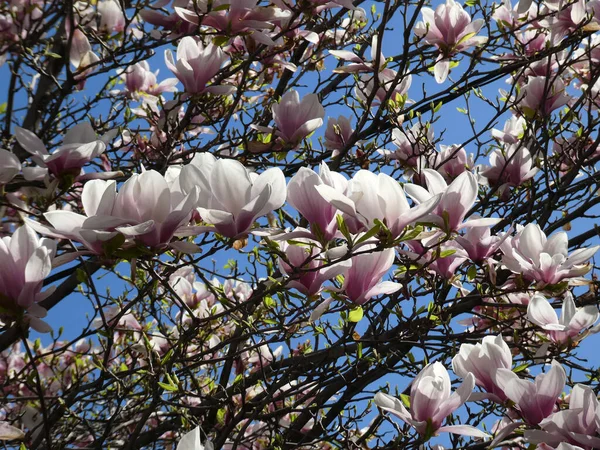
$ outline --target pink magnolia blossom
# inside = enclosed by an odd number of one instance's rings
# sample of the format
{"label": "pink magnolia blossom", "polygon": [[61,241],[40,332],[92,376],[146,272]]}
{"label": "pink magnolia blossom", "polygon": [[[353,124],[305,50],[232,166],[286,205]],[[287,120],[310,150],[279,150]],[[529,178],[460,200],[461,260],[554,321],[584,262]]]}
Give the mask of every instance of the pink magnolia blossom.
{"label": "pink magnolia blossom", "polygon": [[522,274],[524,278],[537,282],[537,286],[541,288],[547,285],[553,285],[565,280],[581,276],[588,272],[591,268],[588,260],[598,251],[599,246],[576,250],[569,255],[568,250],[568,240],[566,232],[559,232],[548,238],[537,224],[528,224],[515,236],[507,239],[500,245],[503,253],[502,263],[514,273]]}
{"label": "pink magnolia blossom", "polygon": [[175,86],[178,81],[176,78],[169,78],[158,84],[157,79],[158,71],[152,72],[147,61],[141,61],[141,62],[128,66],[120,76],[124,80],[126,92],[130,95],[136,95],[140,93],[156,96],[166,92],[172,92],[176,90]]}
{"label": "pink magnolia blossom", "polygon": [[438,171],[424,168],[423,174],[429,190],[415,184],[407,183],[404,187],[407,194],[419,205],[429,201],[436,196],[442,197],[427,220],[434,222],[445,231],[450,232],[466,227],[489,225],[497,223],[496,219],[483,218],[475,219],[464,222],[466,214],[476,202],[478,191],[478,184],[474,175],[470,172],[462,172],[449,186]]}
{"label": "pink magnolia blossom", "polygon": [[538,9],[537,5],[531,0],[523,0],[516,3],[514,7],[511,4],[511,0],[503,0],[501,6],[495,9],[492,18],[504,26],[511,28],[519,28],[523,23],[536,18],[537,17]]}
{"label": "pink magnolia blossom", "polygon": [[329,263],[324,254],[321,253],[317,242],[304,238],[295,238],[293,243],[283,242],[279,245],[285,253],[287,261],[280,257],[279,260],[279,266],[282,273],[291,279],[287,283],[287,287],[294,288],[308,296],[313,296],[319,293],[324,282],[344,273],[351,265],[350,259],[334,264]]}
{"label": "pink magnolia blossom", "polygon": [[452,359],[452,368],[455,374],[464,379],[470,372],[475,378],[476,384],[490,394],[492,399],[501,402],[505,401],[507,397],[504,392],[496,383],[495,376],[498,369],[506,369],[510,370],[512,366],[512,355],[510,349],[503,339],[502,334],[497,336],[485,336],[480,344],[462,344],[458,354]]}
{"label": "pink magnolia blossom", "polygon": [[126,19],[123,11],[118,1],[116,0],[103,0],[98,2],[97,8],[100,15],[100,21],[99,30],[110,33],[115,32],[117,33],[125,31]]}
{"label": "pink magnolia blossom", "polygon": [[56,241],[49,239],[39,238],[31,227],[25,225],[18,228],[11,236],[0,239],[0,304],[5,311],[13,311],[20,308],[27,309],[44,298],[51,290],[42,293],[43,281],[50,273],[56,250]]}
{"label": "pink magnolia blossom", "polygon": [[585,332],[595,324],[599,317],[599,313],[597,307],[590,305],[577,309],[571,293],[567,292],[564,297],[561,317],[559,319],[555,311],[546,298],[540,295],[533,296],[528,306],[527,313],[527,317],[530,321],[544,329],[548,337],[554,342],[558,344],[565,344],[571,342],[577,342],[585,337]]}
{"label": "pink magnolia blossom", "polygon": [[[192,35],[198,28],[196,24],[185,21],[176,13],[176,8],[187,8],[189,5],[189,0],[156,0],[155,2],[139,12],[139,16],[147,23],[157,26],[162,27],[169,32],[171,38],[178,36]],[[165,14],[165,6],[171,3],[171,6]]]}
{"label": "pink magnolia blossom", "polygon": [[297,145],[306,137],[322,125],[325,112],[316,94],[308,94],[301,101],[298,92],[294,90],[290,90],[284,94],[279,103],[272,106],[273,119],[277,128],[276,135],[280,137],[285,143],[292,145]]}
{"label": "pink magnolia blossom", "polygon": [[387,273],[394,263],[395,255],[394,249],[387,249],[380,251],[373,251],[366,253],[362,253],[375,249],[375,245],[368,244],[360,247],[361,254],[356,255],[351,258],[351,266],[345,274],[344,282],[342,289],[350,300],[357,305],[361,305],[365,303],[373,297],[382,294],[390,294],[399,290],[402,286],[401,284],[389,281],[381,281],[383,276]]}
{"label": "pink magnolia blossom", "polygon": [[343,149],[349,141],[354,131],[348,118],[340,115],[337,119],[332,118],[328,118],[327,127],[324,137],[325,137],[325,144],[326,148],[333,151],[332,157],[336,157],[339,153],[339,150]]}
{"label": "pink magnolia blossom", "polygon": [[[376,74],[364,74],[359,78],[355,89],[356,98],[365,104],[373,96],[373,100],[370,103],[371,108],[390,100],[400,105],[404,104],[407,99],[408,91],[412,83],[412,76],[409,74],[400,74],[396,71],[385,67]],[[377,89],[375,92],[375,76],[378,78]]]}
{"label": "pink magnolia blossom", "polygon": [[3,2],[1,15],[0,13],[0,41],[5,42],[17,41],[21,39],[26,39],[30,32],[35,31],[38,27],[37,22],[44,18],[44,7],[45,5],[43,0],[10,0]]}
{"label": "pink magnolia blossom", "polygon": [[472,170],[474,164],[472,155],[467,155],[466,150],[462,146],[454,144],[455,145],[440,145],[440,151],[435,153],[431,165],[433,167],[444,177],[444,179],[450,182],[463,172]]}
{"label": "pink magnolia blossom", "polygon": [[551,368],[547,373],[536,376],[534,382],[519,378],[517,374],[508,369],[502,368],[498,368],[495,378],[495,383],[504,393],[506,397],[515,403],[521,415],[528,424],[534,425],[538,424],[552,413],[556,405],[557,398],[562,392],[564,388],[566,380],[566,373],[563,367],[554,360]]}
{"label": "pink magnolia blossom", "polygon": [[320,185],[315,188],[329,203],[345,213],[349,217],[355,219],[365,228],[369,229],[375,226],[376,219],[384,223],[391,233],[393,238],[399,237],[408,225],[422,219],[433,210],[439,202],[440,196],[432,196],[421,204],[411,208],[406,198],[404,191],[398,182],[388,175],[383,173],[375,174],[366,170],[359,170],[348,184],[345,195],[329,186]]}
{"label": "pink magnolia blossom", "polygon": [[523,136],[525,132],[526,128],[526,119],[521,116],[511,116],[505,123],[502,131],[497,129],[492,129],[491,133],[493,137],[507,144],[514,144],[518,143]]}
{"label": "pink magnolia blossom", "polygon": [[478,19],[471,21],[470,15],[463,9],[461,5],[453,0],[448,0],[443,4],[439,5],[435,11],[426,7],[420,8],[424,20],[415,25],[415,34],[420,37],[428,44],[437,47],[440,53],[434,68],[435,79],[439,83],[444,82],[447,78],[450,66],[450,57],[470,47],[481,45],[487,41],[487,37],[476,35],[484,25],[484,19]]}
{"label": "pink magnolia blossom", "polygon": [[540,21],[540,25],[545,27],[551,31],[552,35],[552,42],[555,46],[565,37],[569,34],[576,31],[587,18],[588,8],[586,0],[571,1],[559,0],[545,0],[540,12],[546,16],[545,20]]}
{"label": "pink magnolia blossom", "polygon": [[486,226],[475,226],[467,229],[465,234],[455,237],[456,241],[467,253],[471,261],[480,264],[485,262],[497,252],[504,239],[508,236],[506,235],[502,237],[491,234],[490,228]]}
{"label": "pink magnolia blossom", "polygon": [[276,45],[267,32],[275,26],[269,21],[276,17],[276,9],[258,6],[258,0],[214,0],[210,12],[207,7],[209,3],[197,2],[198,12],[175,6],[176,13],[186,21],[198,25],[200,24],[211,27],[220,32],[232,36],[249,33],[257,42],[270,46]]}
{"label": "pink magnolia blossom", "polygon": [[490,156],[490,167],[482,171],[481,175],[486,178],[488,183],[492,186],[499,186],[499,191],[503,192],[508,186],[517,187],[521,185],[534,177],[537,172],[537,168],[533,167],[533,163],[531,155],[528,149],[518,144],[513,144],[501,150],[494,150]]}
{"label": "pink magnolia blossom", "polygon": [[517,106],[523,113],[526,117],[532,118],[538,115],[545,117],[555,110],[567,104],[571,97],[565,91],[565,84],[561,79],[556,77],[550,78],[543,76],[537,76],[535,77],[529,77],[527,84],[521,89],[526,94],[518,100]]}
{"label": "pink magnolia blossom", "polygon": [[173,186],[169,186],[165,178],[156,171],[151,170],[132,175],[121,187],[117,194],[115,181],[93,180],[85,184],[82,196],[82,202],[86,216],[67,211],[51,211],[43,215],[53,228],[30,222],[39,232],[52,236],[76,240],[82,243],[94,253],[104,254],[103,243],[120,233],[127,238],[132,238],[149,247],[158,248],[168,245],[178,229],[189,222],[192,211],[198,200],[198,192],[196,188],[185,196]]}
{"label": "pink magnolia blossom", "polygon": [[380,150],[379,152],[389,158],[400,162],[401,165],[412,169],[418,168],[420,157],[424,155],[428,149],[433,148],[434,133],[433,128],[430,124],[424,124],[417,122],[409,129],[404,129],[394,128],[392,131],[392,143],[396,146],[396,150]]}
{"label": "pink magnolia blossom", "polygon": [[319,174],[310,169],[302,167],[297,172],[290,180],[288,184],[288,203],[294,208],[299,211],[302,215],[309,223],[314,236],[322,236],[327,241],[331,240],[335,235],[337,231],[337,223],[336,218],[337,208],[321,196],[317,188],[321,185],[325,185],[340,192],[344,192],[347,186],[347,180],[339,173],[330,171],[326,164],[322,163],[319,167]]}
{"label": "pink magnolia blossom", "polygon": [[[277,358],[283,353],[283,346],[279,346],[273,350],[272,350],[268,344],[263,344],[248,351],[243,352],[241,356],[241,366],[236,368],[237,373],[243,373],[245,368],[250,367],[250,373],[254,373],[262,370],[267,367]],[[254,343],[250,342],[247,344],[254,347]]]}
{"label": "pink magnolia blossom", "polygon": [[93,69],[91,66],[93,66],[101,60],[93,51],[90,43],[87,37],[80,29],[76,28],[73,33],[71,41],[71,45],[69,55],[69,59],[76,72],[75,79],[78,83],[78,89],[83,89],[86,79],[91,73]]}
{"label": "pink magnolia blossom", "polygon": [[21,170],[21,164],[19,160],[16,155],[9,151],[0,148],[0,186],[9,183]]}
{"label": "pink magnolia blossom", "polygon": [[221,69],[228,58],[221,48],[216,46],[211,43],[205,46],[200,40],[187,36],[180,39],[177,49],[177,57],[175,61],[173,55],[170,49],[165,50],[165,62],[167,66],[183,84],[186,92],[189,94],[211,93],[217,95],[226,95],[230,93],[234,90],[233,86],[219,85],[206,86],[210,81]]}
{"label": "pink magnolia blossom", "polygon": [[252,286],[245,282],[239,280],[227,279],[223,284],[223,291],[226,297],[230,300],[235,303],[241,303],[247,301],[252,296],[253,292]]}
{"label": "pink magnolia blossom", "polygon": [[596,393],[588,386],[577,384],[573,388],[569,397],[569,408],[555,413],[540,422],[541,430],[525,430],[525,439],[532,443],[545,443],[552,446],[557,446],[564,442],[581,447],[586,450],[592,450],[600,448],[600,439],[598,435],[600,431],[600,406]]}
{"label": "pink magnolia blossom", "polygon": [[[436,245],[436,241],[442,236],[435,236],[424,240],[423,244],[429,247],[437,246],[429,251],[431,260],[427,267],[428,271],[437,275],[446,280],[456,280],[457,270],[467,259],[467,254],[456,242],[451,241]],[[419,241],[413,240],[405,242],[409,246]],[[441,253],[437,256],[438,248]]]}
{"label": "pink magnolia blossom", "polygon": [[203,298],[203,292],[208,296],[213,295],[206,288],[204,284],[196,281],[195,273],[192,266],[184,266],[175,271],[169,278],[169,284],[177,296],[181,299],[192,309],[196,307],[198,302]]}
{"label": "pink magnolia blossom", "polygon": [[400,400],[383,393],[377,393],[374,400],[376,405],[385,411],[390,412],[415,428],[419,434],[428,439],[440,432],[448,432],[456,434],[486,438],[488,435],[469,425],[459,425],[441,426],[445,419],[468,400],[475,385],[475,379],[472,373],[467,373],[463,383],[451,395],[451,382],[446,368],[439,362],[435,362],[426,366],[412,382],[410,394],[410,413]]}
{"label": "pink magnolia blossom", "polygon": [[102,315],[98,315],[92,322],[92,327],[96,329],[103,329],[107,326],[114,330],[114,338],[116,342],[123,342],[128,336],[132,336],[135,341],[140,341],[143,327],[133,313],[125,311],[118,305],[114,305],[104,309]]}
{"label": "pink magnolia blossom", "polygon": [[[583,42],[583,46],[575,51],[575,53],[570,64],[570,69],[581,79],[587,83],[592,82],[593,68],[600,63],[600,35],[594,34],[590,36],[589,41]],[[597,8],[600,8],[600,2],[595,1],[594,4]],[[600,18],[600,14],[596,14],[596,18]]]}
{"label": "pink magnolia blossom", "polygon": [[576,165],[580,164],[585,167],[595,162],[600,155],[600,150],[591,138],[586,139],[573,136],[566,139],[562,138],[556,138],[552,148],[553,154],[556,160],[557,169],[563,173],[567,172]]}
{"label": "pink magnolia blossom", "polygon": [[198,200],[198,210],[203,220],[214,226],[217,232],[227,237],[234,238],[247,234],[256,219],[282,206],[285,202],[287,192],[283,172],[278,168],[271,168],[259,175],[248,170],[238,160],[218,159],[209,154],[200,154],[195,157],[193,161],[181,170],[180,182],[184,192],[192,192],[197,185],[201,193]]}
{"label": "pink magnolia blossom", "polygon": [[345,50],[330,50],[329,53],[333,55],[333,56],[342,60],[351,62],[351,65],[338,67],[332,71],[335,73],[347,73],[374,72],[376,69],[375,65],[379,55],[379,71],[384,67],[386,61],[385,56],[381,53],[377,54],[377,50],[379,46],[379,35],[374,34],[371,41],[370,51],[371,61],[367,62],[357,55],[352,52]]}
{"label": "pink magnolia blossom", "polygon": [[64,137],[62,145],[50,155],[47,149],[41,140],[30,131],[16,126],[15,135],[17,140],[22,147],[32,155],[32,159],[41,167],[35,168],[27,167],[22,170],[26,179],[31,180],[43,179],[48,171],[56,177],[68,175],[77,176],[81,174],[82,167],[106,151],[106,145],[114,136],[116,132],[110,131],[99,138],[88,121],[77,125],[68,130]]}

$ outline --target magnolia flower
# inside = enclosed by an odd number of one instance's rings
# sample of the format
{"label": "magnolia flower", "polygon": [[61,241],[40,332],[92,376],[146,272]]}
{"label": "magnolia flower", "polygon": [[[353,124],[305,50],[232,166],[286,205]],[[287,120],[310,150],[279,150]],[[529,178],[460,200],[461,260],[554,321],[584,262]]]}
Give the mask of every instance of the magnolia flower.
{"label": "magnolia flower", "polygon": [[374,34],[371,41],[371,49],[370,54],[371,58],[371,62],[367,62],[357,55],[350,51],[344,50],[330,50],[329,53],[333,55],[333,56],[342,60],[352,62],[347,66],[341,66],[333,70],[334,73],[348,73],[371,72],[376,71],[375,64],[379,55],[379,71],[385,65],[386,59],[381,51],[378,56],[377,50],[379,46],[379,35]]}
{"label": "magnolia flower", "polygon": [[[250,373],[254,373],[258,371],[263,370],[267,367],[283,353],[283,346],[279,346],[274,350],[271,349],[268,344],[263,344],[248,351],[244,351],[241,355],[240,367],[235,370],[239,373],[243,373],[243,370],[247,367],[251,367]],[[254,342],[250,342],[248,346],[254,346]]]}
{"label": "magnolia flower", "polygon": [[10,312],[20,308],[26,309],[45,298],[52,290],[42,293],[43,281],[50,273],[56,250],[56,242],[50,239],[39,238],[31,227],[25,225],[18,228],[12,235],[0,239],[0,305],[4,311]]}
{"label": "magnolia flower", "polygon": [[398,283],[387,281],[381,282],[382,278],[389,270],[393,264],[395,256],[395,249],[386,249],[382,251],[374,251],[367,253],[362,253],[374,249],[375,245],[370,244],[359,247],[362,254],[356,255],[351,258],[351,266],[345,274],[344,281],[342,289],[350,300],[357,305],[361,305],[377,295],[394,293],[400,289],[402,285]]}
{"label": "magnolia flower", "polygon": [[383,393],[377,393],[374,400],[376,405],[382,409],[391,413],[414,427],[418,433],[428,439],[440,432],[448,432],[456,434],[486,438],[488,435],[469,425],[458,425],[442,426],[444,419],[465,403],[471,394],[475,384],[474,374],[468,373],[463,382],[452,395],[451,392],[451,382],[446,368],[439,362],[435,362],[426,366],[412,382],[410,396],[410,413],[400,400]]}
{"label": "magnolia flower", "polygon": [[124,80],[126,92],[131,95],[135,95],[139,93],[143,93],[154,96],[162,94],[164,92],[172,92],[176,90],[175,86],[178,81],[176,78],[169,78],[158,84],[157,79],[158,71],[152,72],[147,61],[143,61],[129,66],[119,76]]}
{"label": "magnolia flower", "polygon": [[511,116],[505,123],[502,131],[496,129],[492,129],[491,133],[493,137],[507,144],[514,144],[518,143],[523,136],[526,128],[526,119],[521,116]]}
{"label": "magnolia flower", "polygon": [[511,4],[511,0],[503,0],[502,5],[494,10],[492,17],[495,20],[505,26],[513,28],[518,28],[524,23],[537,17],[538,9],[537,5],[531,0],[523,0],[516,3],[514,7]]}
{"label": "magnolia flower", "polygon": [[[377,74],[364,74],[359,78],[355,90],[356,97],[365,104],[374,95],[374,97],[369,106],[373,107],[390,100],[403,105],[407,98],[408,91],[412,83],[412,76],[409,74],[401,74],[399,75],[397,71],[387,68],[380,70]],[[374,94],[375,84],[375,75],[378,80],[377,89]]]}
{"label": "magnolia flower", "polygon": [[70,62],[74,67],[77,73],[74,79],[78,82],[77,88],[82,90],[85,84],[85,80],[92,70],[91,66],[99,62],[100,58],[92,51],[91,45],[86,35],[77,27],[72,33],[69,57]]}
{"label": "magnolia flower", "polygon": [[[436,234],[430,238],[422,240],[422,245],[433,249],[428,251],[431,261],[427,266],[427,270],[431,273],[436,274],[446,280],[456,280],[457,270],[468,258],[467,254],[456,242],[452,241],[436,244],[442,236]],[[412,243],[413,250],[417,250],[415,244],[419,241],[414,240],[405,242],[410,248]],[[438,247],[440,252],[440,257],[436,256]],[[424,248],[421,248],[419,253],[423,253]]]}
{"label": "magnolia flower", "polygon": [[9,183],[21,170],[21,164],[17,156],[11,152],[0,148],[0,186]]}
{"label": "magnolia flower", "polygon": [[501,192],[508,186],[518,187],[527,181],[533,178],[537,172],[537,168],[533,167],[533,163],[531,155],[528,149],[518,144],[513,144],[502,150],[495,150],[490,156],[490,167],[482,171],[481,175],[486,178],[488,183],[493,186],[500,185],[499,190]]}
{"label": "magnolia flower", "polygon": [[517,107],[521,109],[526,117],[531,118],[535,117],[536,115],[547,116],[553,111],[568,103],[571,98],[565,91],[565,85],[561,78],[555,77],[536,76],[538,77],[529,77],[529,81],[521,90],[526,94],[518,100]]}
{"label": "magnolia flower", "polygon": [[312,235],[318,239],[322,239],[329,241],[334,237],[337,231],[337,223],[336,218],[337,208],[321,196],[317,188],[318,186],[325,185],[340,192],[344,192],[347,186],[347,180],[339,173],[330,171],[328,167],[324,162],[319,167],[319,174],[308,168],[301,167],[295,175],[291,178],[287,188],[288,194],[288,203],[299,212],[307,220],[311,227]]}
{"label": "magnolia flower", "polygon": [[184,192],[192,192],[195,186],[199,187],[201,194],[198,200],[198,210],[203,220],[214,226],[217,232],[227,237],[233,238],[245,235],[249,230],[256,219],[280,207],[285,203],[286,197],[285,177],[279,168],[271,168],[259,175],[248,170],[237,160],[217,159],[210,154],[205,153],[195,156],[193,161],[181,170],[180,183]]}
{"label": "magnolia flower", "polygon": [[334,73],[365,73],[360,77],[355,90],[356,94],[359,100],[366,103],[373,94],[375,87],[374,79],[376,75],[378,81],[378,85],[370,106],[374,106],[387,100],[403,103],[406,99],[404,97],[410,87],[412,80],[411,75],[400,75],[395,71],[386,67],[386,57],[381,53],[377,54],[379,37],[376,33],[372,38],[371,47],[371,61],[367,62],[357,55],[347,50],[330,50],[330,53],[337,58],[352,62],[347,66],[340,66],[333,70]]}
{"label": "magnolia flower", "polygon": [[198,8],[198,12],[175,6],[175,11],[181,18],[190,23],[211,27],[229,36],[244,34],[250,34],[256,42],[270,46],[276,45],[267,32],[274,27],[270,20],[276,17],[276,9],[258,6],[258,0],[215,0],[209,11],[205,2],[199,2],[193,6]]}
{"label": "magnolia flower", "polygon": [[566,232],[559,232],[548,238],[537,224],[527,224],[515,237],[506,239],[500,246],[503,253],[502,263],[511,271],[522,275],[527,279],[537,282],[538,287],[557,284],[563,280],[580,276],[588,272],[591,267],[588,261],[596,252],[600,246],[576,250],[569,255],[568,250],[568,240]]}
{"label": "magnolia flower", "polygon": [[522,379],[509,369],[499,368],[496,373],[495,380],[496,385],[503,391],[506,397],[515,403],[525,421],[531,425],[538,424],[552,413],[556,404],[557,398],[563,390],[566,382],[566,373],[564,369],[558,362],[552,360],[552,367],[547,373],[536,376],[534,382]]}
{"label": "magnolia flower", "polygon": [[431,166],[436,168],[436,169],[446,180],[451,181],[464,172],[472,169],[473,165],[473,155],[467,155],[466,150],[460,145],[455,144],[453,145],[440,145],[440,152],[435,152]]}
{"label": "magnolia flower", "polygon": [[122,32],[125,30],[126,20],[125,16],[118,1],[114,0],[102,0],[97,4],[98,11],[101,17],[99,27],[101,31],[114,32]]}
{"label": "magnolia flower", "polygon": [[[550,30],[552,35],[552,41],[554,45],[558,44],[562,39],[570,33],[574,32],[579,29],[581,25],[588,17],[588,5],[586,0],[579,0],[574,2],[561,0],[547,0],[543,2],[544,7],[545,19],[540,21],[540,25]],[[595,2],[589,2],[592,4]]]}
{"label": "magnolia flower", "polygon": [[573,388],[569,397],[569,408],[555,413],[540,422],[541,430],[525,430],[525,439],[532,443],[545,443],[552,446],[557,446],[563,443],[567,443],[580,446],[586,450],[600,449],[600,439],[598,435],[600,431],[600,405],[594,391],[588,386],[577,384]]}
{"label": "magnolia flower", "polygon": [[420,8],[424,21],[416,23],[415,34],[423,39],[428,44],[436,46],[440,52],[434,70],[435,78],[438,83],[442,83],[447,78],[450,67],[450,57],[470,47],[481,45],[487,41],[487,37],[476,36],[484,24],[484,19],[479,19],[472,21],[470,15],[463,9],[461,5],[453,0],[446,0],[445,4],[439,5],[435,11],[430,8]]}
{"label": "magnolia flower", "polygon": [[428,218],[447,232],[457,231],[462,228],[467,227],[490,225],[497,223],[497,219],[482,218],[474,219],[464,222],[465,216],[477,200],[478,184],[474,175],[470,172],[463,172],[449,185],[437,171],[429,169],[423,169],[423,175],[428,185],[428,191],[420,186],[409,183],[405,184],[404,188],[407,194],[418,204],[426,203],[439,194],[441,198]]}
{"label": "magnolia flower", "polygon": [[243,281],[237,280],[227,279],[223,284],[223,291],[226,297],[230,300],[235,303],[239,303],[247,301],[252,296],[253,292],[252,286]]}
{"label": "magnolia flower", "polygon": [[404,232],[406,226],[424,217],[434,209],[439,201],[440,196],[432,196],[421,204],[411,208],[406,198],[404,191],[398,182],[390,176],[383,173],[375,174],[366,170],[359,170],[348,184],[345,194],[341,194],[338,190],[326,185],[320,185],[316,187],[317,191],[331,204],[350,217],[355,219],[368,229],[372,228],[375,224],[376,219],[384,223],[395,239]]}
{"label": "magnolia flower", "polygon": [[349,141],[354,131],[348,118],[340,115],[337,119],[332,118],[328,118],[327,127],[325,134],[325,147],[333,151],[332,157],[338,156],[340,150],[344,148]]}
{"label": "magnolia flower", "polygon": [[[104,254],[103,244],[120,233],[127,238],[132,238],[149,247],[158,248],[168,245],[176,232],[189,221],[193,209],[198,200],[198,190],[193,188],[187,196],[168,185],[164,177],[154,170],[132,175],[121,187],[117,194],[115,181],[93,180],[85,184],[82,195],[82,202],[86,216],[67,211],[51,211],[43,215],[54,228],[48,227],[29,221],[39,232],[52,236],[76,240],[82,243],[93,253]],[[177,243],[172,243],[175,248]]]}
{"label": "magnolia flower", "polygon": [[572,136],[566,139],[557,137],[551,149],[555,158],[555,164],[560,172],[564,174],[576,166],[580,164],[584,167],[595,161],[600,155],[600,150],[591,138],[583,139],[576,136]]}
{"label": "magnolia flower", "polygon": [[506,234],[502,237],[491,234],[490,228],[486,226],[474,226],[467,229],[465,234],[461,236],[456,236],[455,240],[467,253],[472,262],[481,264],[491,257],[497,251],[504,240],[508,235]]}
{"label": "magnolia flower", "polygon": [[433,147],[434,132],[433,127],[429,124],[424,125],[420,122],[416,122],[410,129],[402,129],[396,128],[392,129],[392,143],[396,146],[396,150],[390,150],[382,149],[377,151],[388,158],[401,162],[401,165],[414,171],[419,165],[421,159],[429,148]]}
{"label": "magnolia flower", "polygon": [[497,336],[485,336],[480,344],[462,344],[458,354],[452,359],[452,368],[455,373],[463,379],[470,373],[475,377],[475,383],[490,394],[492,399],[501,402],[507,400],[503,390],[495,383],[495,376],[498,369],[511,369],[512,365],[512,355],[510,349],[502,337],[502,334]]}
{"label": "magnolia flower", "polygon": [[234,86],[217,85],[205,86],[219,71],[228,58],[221,48],[216,46],[211,43],[206,46],[199,40],[187,36],[180,39],[177,49],[177,59],[175,62],[170,48],[165,51],[165,62],[167,66],[183,84],[186,92],[192,94],[211,93],[217,95],[226,95],[234,90]]}
{"label": "magnolia flower", "polygon": [[308,168],[301,167],[291,179],[288,185],[288,201],[290,205],[300,212],[310,225],[312,233],[317,238],[323,237],[327,242],[334,237],[337,231],[337,207],[321,195],[319,186],[327,186],[343,195],[347,187],[348,181],[339,173],[330,171],[326,164],[322,163],[319,167],[319,174]]}
{"label": "magnolia flower", "polygon": [[214,446],[209,440],[205,441],[203,445],[202,442],[201,431],[200,426],[198,426],[183,436],[177,445],[176,450],[213,450]]}
{"label": "magnolia flower", "polygon": [[308,296],[312,296],[319,293],[324,282],[344,273],[351,265],[351,260],[344,261],[331,265],[320,251],[317,242],[310,239],[302,238],[295,238],[293,244],[285,242],[280,243],[281,250],[285,252],[286,260],[279,258],[279,266],[282,273],[291,279],[286,285],[290,288],[294,288]]}
{"label": "magnolia flower", "polygon": [[33,159],[40,167],[33,168],[27,167],[22,169],[26,179],[31,180],[43,179],[48,171],[56,177],[68,175],[77,176],[81,174],[82,167],[100,155],[106,150],[106,146],[115,135],[115,131],[111,131],[98,138],[90,123],[86,122],[76,125],[68,130],[64,137],[62,145],[50,155],[47,149],[41,140],[32,132],[19,127],[15,128],[15,136],[21,147],[31,154]]}
{"label": "magnolia flower", "polygon": [[576,342],[584,338],[587,333],[581,333],[593,326],[600,316],[597,307],[590,305],[580,308],[576,307],[571,293],[567,292],[564,297],[561,317],[559,319],[555,311],[546,298],[540,295],[533,296],[527,308],[527,317],[530,321],[539,326],[546,331],[547,336],[554,342],[560,344],[565,344],[571,342]]}
{"label": "magnolia flower", "polygon": [[276,134],[285,142],[292,145],[296,145],[323,124],[323,119],[325,112],[316,94],[308,94],[301,101],[298,92],[294,90],[290,90],[284,94],[279,103],[272,106],[273,118],[276,124],[277,129]]}
{"label": "magnolia flower", "polygon": [[[211,306],[215,304],[216,299],[212,289],[203,283],[196,281],[195,273],[192,266],[184,266],[175,271],[169,278],[169,284],[176,295],[188,305],[191,309],[195,309],[204,300],[206,300],[206,305]],[[218,280],[214,279],[211,282],[212,287],[220,287]]]}

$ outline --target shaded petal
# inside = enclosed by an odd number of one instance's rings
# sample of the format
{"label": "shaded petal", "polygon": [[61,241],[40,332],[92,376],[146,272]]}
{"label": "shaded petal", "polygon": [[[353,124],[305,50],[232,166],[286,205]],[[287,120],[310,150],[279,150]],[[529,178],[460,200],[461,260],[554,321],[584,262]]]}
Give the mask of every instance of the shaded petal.
{"label": "shaded petal", "polygon": [[527,309],[527,318],[533,323],[542,327],[552,324],[559,324],[559,321],[555,311],[550,304],[543,296],[536,295],[532,297]]}
{"label": "shaded petal", "polygon": [[2,421],[0,424],[0,440],[13,440],[22,439],[25,437],[25,433],[19,429],[11,425],[6,422]]}
{"label": "shaded petal", "polygon": [[33,155],[41,157],[48,155],[48,151],[43,143],[35,134],[30,131],[20,127],[15,127],[15,136],[20,145],[28,152]]}
{"label": "shaded petal", "polygon": [[86,183],[83,190],[81,198],[84,210],[88,216],[99,215],[110,215],[112,212],[113,206],[116,199],[116,181],[93,180]]}
{"label": "shaded petal", "polygon": [[356,209],[354,201],[353,201],[333,188],[329,186],[325,185],[319,185],[314,187],[320,195],[328,202],[335,207],[341,211],[355,218],[357,215]]}
{"label": "shaded petal", "polygon": [[250,176],[246,168],[242,164],[235,160],[221,160],[216,161],[210,177],[212,192],[219,203],[224,206],[227,211],[235,216],[248,204],[250,200],[252,183]]}
{"label": "shaded petal", "polygon": [[412,418],[411,414],[408,411],[404,406],[400,400],[387,394],[383,393],[377,393],[374,398],[374,402],[378,407],[395,415],[407,423],[412,424],[415,422]]}
{"label": "shaded petal", "polygon": [[468,425],[451,425],[447,426],[442,426],[436,431],[441,432],[446,432],[454,434],[477,437],[485,439],[490,439],[491,437],[490,435],[472,426]]}

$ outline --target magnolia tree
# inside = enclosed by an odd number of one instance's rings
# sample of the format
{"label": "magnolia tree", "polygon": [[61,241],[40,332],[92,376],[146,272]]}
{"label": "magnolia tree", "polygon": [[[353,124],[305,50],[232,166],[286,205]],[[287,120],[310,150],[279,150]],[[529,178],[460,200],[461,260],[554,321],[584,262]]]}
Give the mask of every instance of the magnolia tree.
{"label": "magnolia tree", "polygon": [[599,364],[597,358],[598,285],[594,270],[600,208],[600,0],[445,1],[271,0],[7,0],[0,3],[1,144],[0,157],[0,440],[11,449],[357,449],[486,448],[559,450],[600,448]]}

